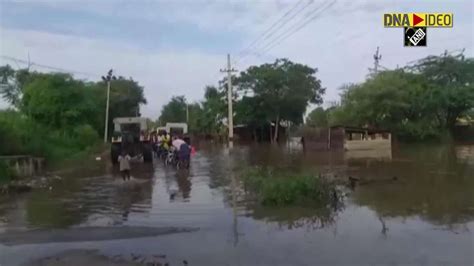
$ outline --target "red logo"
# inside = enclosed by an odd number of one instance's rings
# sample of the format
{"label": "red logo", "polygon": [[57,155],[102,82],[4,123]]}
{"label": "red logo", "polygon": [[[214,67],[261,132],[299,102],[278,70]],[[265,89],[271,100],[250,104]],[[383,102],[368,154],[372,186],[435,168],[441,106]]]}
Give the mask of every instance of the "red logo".
{"label": "red logo", "polygon": [[420,23],[424,21],[424,19],[420,17],[415,14],[413,14],[413,26],[415,26]]}

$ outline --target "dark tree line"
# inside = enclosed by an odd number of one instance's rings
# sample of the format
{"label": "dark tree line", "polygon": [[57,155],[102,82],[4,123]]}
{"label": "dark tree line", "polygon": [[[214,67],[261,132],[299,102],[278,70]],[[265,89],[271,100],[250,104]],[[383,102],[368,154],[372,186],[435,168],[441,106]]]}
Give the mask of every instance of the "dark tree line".
{"label": "dark tree line", "polygon": [[[106,85],[103,81],[97,82],[87,82],[75,79],[70,74],[58,73],[46,73],[32,72],[25,70],[15,70],[8,65],[0,67],[0,95],[11,105],[13,109],[0,111],[0,136],[2,143],[10,143],[0,148],[0,154],[30,153],[41,154],[47,153],[56,147],[65,153],[69,151],[76,151],[95,144],[104,131],[105,122],[106,90]],[[139,106],[146,103],[143,91],[143,87],[131,78],[120,77],[111,83],[110,111],[109,127],[112,127],[112,118],[122,116],[132,116],[139,115]]]}

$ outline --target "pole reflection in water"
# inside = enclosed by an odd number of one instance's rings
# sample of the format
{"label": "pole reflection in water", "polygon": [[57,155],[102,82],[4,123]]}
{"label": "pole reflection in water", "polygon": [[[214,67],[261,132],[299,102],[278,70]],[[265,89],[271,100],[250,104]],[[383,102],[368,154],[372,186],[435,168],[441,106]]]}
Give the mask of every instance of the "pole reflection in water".
{"label": "pole reflection in water", "polygon": [[235,247],[238,243],[239,239],[238,227],[237,210],[236,191],[236,181],[234,173],[231,173],[231,180],[232,198],[233,218],[233,229],[234,241],[234,245]]}
{"label": "pole reflection in water", "polygon": [[233,237],[233,245],[235,246],[238,244],[239,240],[238,226],[238,222],[237,197],[236,193],[237,191],[237,184],[235,175],[233,167],[233,164],[234,158],[232,158],[233,145],[233,141],[229,141],[228,152],[227,156],[228,154],[229,159],[227,160],[229,169],[228,172],[230,176],[231,180],[231,200],[232,208],[233,220],[232,224],[233,230],[232,229]]}

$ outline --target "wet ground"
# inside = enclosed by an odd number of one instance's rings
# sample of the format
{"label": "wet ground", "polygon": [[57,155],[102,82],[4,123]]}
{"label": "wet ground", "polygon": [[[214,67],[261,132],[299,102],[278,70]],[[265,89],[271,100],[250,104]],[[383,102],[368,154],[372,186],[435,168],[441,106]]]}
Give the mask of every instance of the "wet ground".
{"label": "wet ground", "polygon": [[[390,153],[304,153],[299,147],[237,146],[230,152],[225,147],[208,145],[199,148],[189,171],[176,171],[157,162],[153,166],[136,165],[132,172],[133,181],[124,183],[117,172],[105,162],[85,162],[81,169],[58,172],[62,179],[54,181],[50,188],[0,199],[0,265],[129,265],[158,263],[172,265],[474,265],[474,146],[399,146]],[[318,173],[344,181],[350,176],[361,179],[360,184],[353,192],[348,188],[344,205],[328,213],[308,208],[270,208],[257,205],[246,199],[239,175],[248,165],[265,165],[280,169]]]}

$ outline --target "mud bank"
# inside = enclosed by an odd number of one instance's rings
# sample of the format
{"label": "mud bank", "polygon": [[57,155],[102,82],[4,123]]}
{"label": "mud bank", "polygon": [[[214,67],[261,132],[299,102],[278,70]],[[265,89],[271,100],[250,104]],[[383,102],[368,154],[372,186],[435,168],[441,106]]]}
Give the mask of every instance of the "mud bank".
{"label": "mud bank", "polygon": [[18,232],[11,232],[0,234],[0,243],[8,246],[28,244],[48,243],[59,242],[72,242],[93,241],[97,241],[149,237],[171,234],[197,231],[199,228],[171,227],[138,227],[125,226],[121,227],[81,227],[66,229],[49,229],[33,230]]}
{"label": "mud bank", "polygon": [[[72,250],[67,250],[54,255],[29,261],[21,265],[24,266],[85,266],[83,265],[92,266],[134,266],[138,265],[157,266],[166,266],[170,265],[165,255],[151,255],[129,254],[128,256],[116,255],[111,257],[100,254],[99,250],[89,249],[70,249]],[[188,265],[187,261],[183,261],[181,265]]]}
{"label": "mud bank", "polygon": [[[25,266],[81,266],[85,265],[92,266],[124,266],[141,265],[137,262],[133,262],[127,261],[120,259],[114,258],[110,258],[100,254],[95,250],[70,250],[51,256],[28,262],[22,265]],[[163,264],[156,263],[150,265],[161,265]]]}

